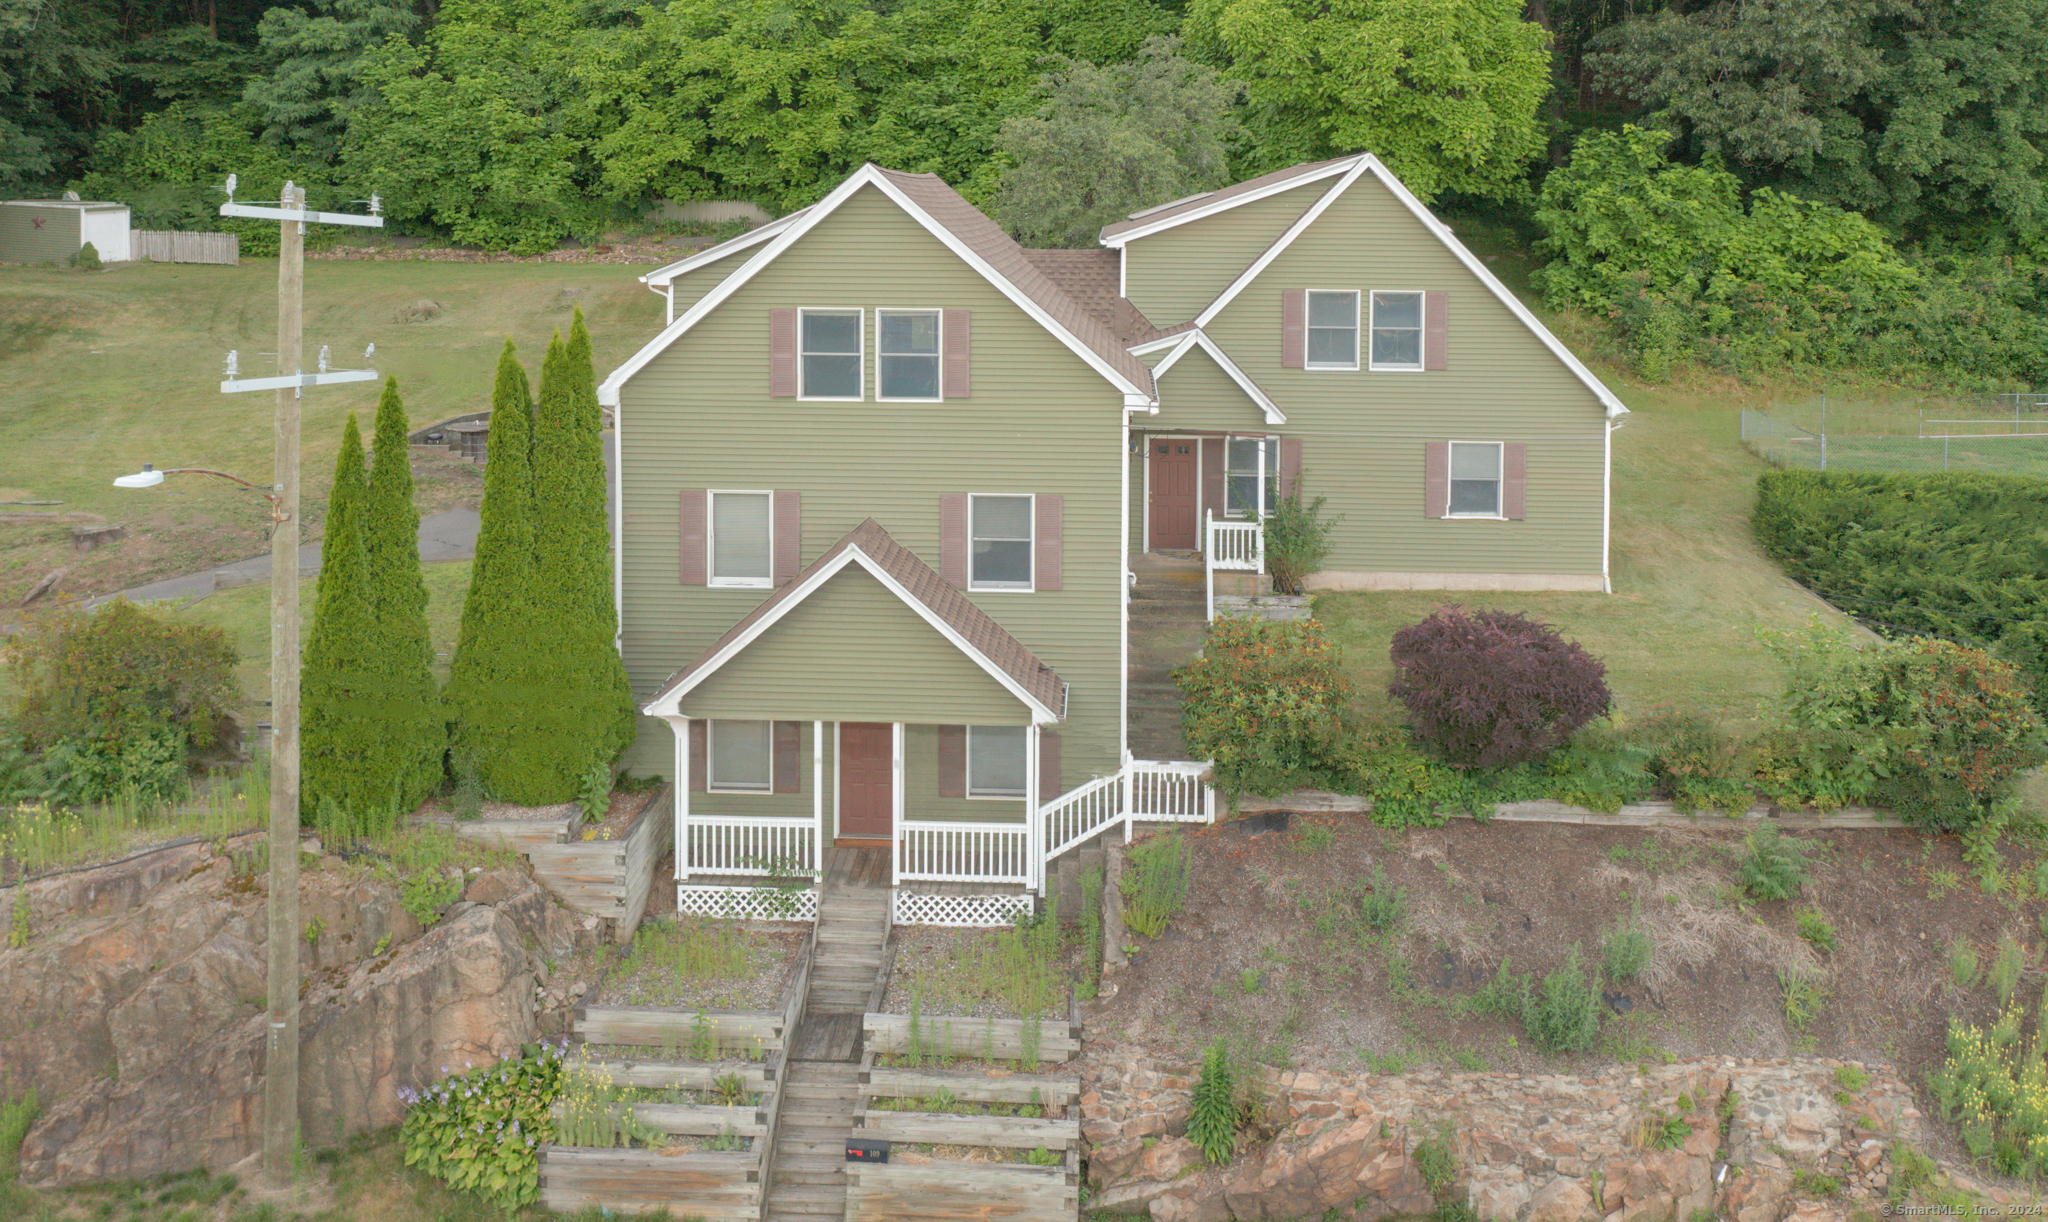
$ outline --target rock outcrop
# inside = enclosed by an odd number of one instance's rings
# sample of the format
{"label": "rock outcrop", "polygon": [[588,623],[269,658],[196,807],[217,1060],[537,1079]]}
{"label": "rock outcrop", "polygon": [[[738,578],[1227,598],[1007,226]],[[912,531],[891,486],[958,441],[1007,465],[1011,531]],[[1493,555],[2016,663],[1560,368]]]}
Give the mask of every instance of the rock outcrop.
{"label": "rock outcrop", "polygon": [[[267,959],[262,879],[206,846],[194,844],[136,862],[27,883],[33,937],[25,949],[0,951],[0,1097],[36,1087],[46,1109],[23,1143],[20,1174],[30,1184],[62,1185],[232,1164],[254,1151],[260,1139]],[[397,1088],[435,1080],[446,1066],[493,1061],[563,1025],[561,991],[544,989],[549,964],[595,942],[594,924],[563,909],[520,869],[476,874],[447,914],[426,930],[401,905],[395,884],[330,857],[302,876],[301,1132],[312,1146],[401,1119]]]}

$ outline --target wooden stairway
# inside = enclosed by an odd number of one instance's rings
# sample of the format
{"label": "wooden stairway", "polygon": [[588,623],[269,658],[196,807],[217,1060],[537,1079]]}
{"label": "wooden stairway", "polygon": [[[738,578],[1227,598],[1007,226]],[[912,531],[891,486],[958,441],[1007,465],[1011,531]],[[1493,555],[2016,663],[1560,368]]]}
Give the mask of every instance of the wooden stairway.
{"label": "wooden stairway", "polygon": [[787,1044],[790,1050],[777,1129],[775,1161],[764,1214],[768,1222],[841,1222],[845,1215],[845,1149],[858,1103],[858,1061],[861,1055],[862,1017],[874,1003],[890,926],[887,849],[830,851],[821,889],[817,933],[804,1012]]}

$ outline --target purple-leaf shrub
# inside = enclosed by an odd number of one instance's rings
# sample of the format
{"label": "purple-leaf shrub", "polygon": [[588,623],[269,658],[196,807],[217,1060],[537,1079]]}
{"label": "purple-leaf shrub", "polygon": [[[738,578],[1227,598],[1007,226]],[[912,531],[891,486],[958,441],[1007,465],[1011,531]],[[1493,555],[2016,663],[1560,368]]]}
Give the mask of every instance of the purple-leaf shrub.
{"label": "purple-leaf shrub", "polygon": [[1452,762],[1494,767],[1528,761],[1562,745],[1573,733],[1608,710],[1611,701],[1603,664],[1551,627],[1516,613],[1490,609],[1471,613],[1451,604],[1394,634],[1390,655],[1398,676],[1387,690],[1408,708],[1417,737]]}

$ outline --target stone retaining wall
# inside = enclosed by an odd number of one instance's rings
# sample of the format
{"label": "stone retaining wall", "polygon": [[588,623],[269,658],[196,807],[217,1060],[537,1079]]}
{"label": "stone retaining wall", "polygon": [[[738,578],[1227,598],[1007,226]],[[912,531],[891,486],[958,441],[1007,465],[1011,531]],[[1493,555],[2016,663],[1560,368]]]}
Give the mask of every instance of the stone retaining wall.
{"label": "stone retaining wall", "polygon": [[[1438,1205],[1415,1162],[1417,1145],[1442,1135],[1455,1155],[1458,1171],[1444,1198],[1467,1201],[1479,1218],[1535,1222],[1663,1222],[1711,1215],[1737,1222],[1777,1222],[1797,1211],[1801,1222],[1875,1211],[1890,1185],[1894,1149],[1922,1145],[1922,1116],[1907,1085],[1890,1068],[1811,1058],[1773,1061],[1708,1058],[1652,1068],[1620,1067],[1585,1076],[1422,1071],[1400,1076],[1263,1071],[1254,1092],[1270,1142],[1243,1141],[1233,1165],[1209,1169],[1184,1135],[1195,1066],[1133,1050],[1090,1051],[1080,1104],[1096,1208],[1182,1222],[1321,1217],[1327,1209],[1358,1220],[1426,1214]],[[2003,1204],[2010,1198],[1953,1173],[1955,1185]],[[1813,1175],[1835,1180],[1831,1196]]]}

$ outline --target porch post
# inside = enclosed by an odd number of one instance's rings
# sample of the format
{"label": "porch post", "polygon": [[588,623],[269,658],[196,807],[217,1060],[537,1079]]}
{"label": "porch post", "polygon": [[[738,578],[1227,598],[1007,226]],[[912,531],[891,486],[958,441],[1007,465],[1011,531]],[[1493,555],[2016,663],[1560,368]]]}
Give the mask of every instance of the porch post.
{"label": "porch post", "polygon": [[812,868],[818,872],[818,885],[822,894],[822,881],[823,859],[822,852],[823,826],[825,818],[824,722],[818,719],[814,724],[813,782],[814,800],[814,822],[812,832]]}
{"label": "porch post", "polygon": [[1205,624],[1214,622],[1214,596],[1213,587],[1215,535],[1212,511],[1205,509],[1204,517],[1203,548],[1205,571]]}
{"label": "porch post", "polygon": [[1025,807],[1029,882],[1042,898],[1045,892],[1045,867],[1039,807],[1039,773],[1040,727],[1035,721],[1027,727],[1027,751],[1025,785]]}
{"label": "porch post", "polygon": [[905,740],[905,723],[893,722],[892,727],[892,802],[891,887],[900,884],[902,849],[904,835],[905,785],[904,748]]}
{"label": "porch post", "polygon": [[690,771],[690,719],[683,717],[669,719],[675,738],[676,760],[674,794],[674,850],[677,882],[686,881],[690,877],[689,839],[688,825],[692,779]]}

